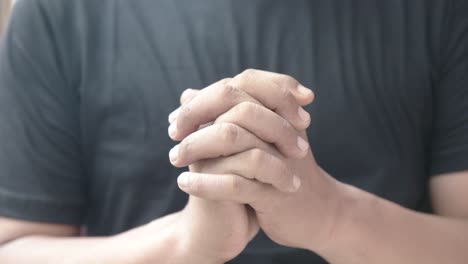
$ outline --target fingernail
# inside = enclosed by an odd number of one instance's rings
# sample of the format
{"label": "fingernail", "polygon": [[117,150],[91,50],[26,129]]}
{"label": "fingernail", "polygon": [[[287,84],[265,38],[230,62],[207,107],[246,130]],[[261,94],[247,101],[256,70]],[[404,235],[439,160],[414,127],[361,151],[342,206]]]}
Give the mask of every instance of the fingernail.
{"label": "fingernail", "polygon": [[306,152],[308,150],[309,146],[309,145],[302,137],[298,136],[297,139],[297,145],[302,152]]}
{"label": "fingernail", "polygon": [[301,179],[296,175],[294,175],[293,179],[293,183],[291,188],[290,191],[293,192],[297,191],[301,185]]}
{"label": "fingernail", "polygon": [[297,88],[297,89],[301,94],[306,95],[310,95],[308,94],[312,93],[312,90],[300,84],[299,84]]}
{"label": "fingernail", "polygon": [[301,119],[301,120],[305,121],[309,121],[310,117],[309,113],[308,113],[301,107],[299,107],[298,110],[298,114]]}
{"label": "fingernail", "polygon": [[173,162],[173,163],[177,161],[179,154],[179,145],[177,145],[171,149],[169,153],[170,161]]}
{"label": "fingernail", "polygon": [[168,117],[169,123],[173,123],[178,117],[180,109],[179,107],[178,109],[177,109],[171,113]]}
{"label": "fingernail", "polygon": [[177,182],[179,187],[182,188],[186,188],[188,185],[188,180],[189,182],[188,176],[189,178],[188,173],[183,173],[178,177]]}
{"label": "fingernail", "polygon": [[174,138],[177,132],[177,122],[172,122],[174,123],[171,123],[168,129],[169,136],[172,138]]}

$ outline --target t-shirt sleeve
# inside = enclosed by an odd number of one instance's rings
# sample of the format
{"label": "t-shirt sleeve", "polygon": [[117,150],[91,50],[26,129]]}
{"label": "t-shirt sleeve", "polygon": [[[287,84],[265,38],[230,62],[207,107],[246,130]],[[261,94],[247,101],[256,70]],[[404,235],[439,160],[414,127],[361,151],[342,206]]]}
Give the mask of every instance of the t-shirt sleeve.
{"label": "t-shirt sleeve", "polygon": [[11,21],[0,45],[0,216],[33,221],[68,224],[81,224],[85,213],[85,179],[82,166],[80,150],[79,102],[78,91],[74,87],[66,66],[68,58],[62,58],[59,51],[63,49],[61,45],[61,36],[57,21],[52,10],[59,1],[35,1],[18,1],[14,8]]}
{"label": "t-shirt sleeve", "polygon": [[468,170],[468,1],[462,0],[446,1],[449,2],[447,18],[443,32],[441,55],[442,62],[439,66],[438,75],[433,92],[433,128],[431,150],[431,156],[430,171],[431,175],[439,175],[445,173]]}

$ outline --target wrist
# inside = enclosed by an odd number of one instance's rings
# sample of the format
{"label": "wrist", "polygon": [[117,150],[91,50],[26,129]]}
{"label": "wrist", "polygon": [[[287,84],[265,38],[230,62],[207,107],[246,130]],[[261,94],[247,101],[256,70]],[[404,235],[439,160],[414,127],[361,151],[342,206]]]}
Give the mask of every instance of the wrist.
{"label": "wrist", "polygon": [[114,236],[102,238],[98,248],[94,249],[100,251],[111,263],[137,263],[135,264],[158,263],[185,264],[185,263],[202,264],[221,264],[225,262],[207,256],[203,251],[193,245],[190,241],[190,235],[186,231],[185,225],[183,218],[183,212],[179,212],[174,214],[163,217],[143,226],[131,230]]}
{"label": "wrist", "polygon": [[320,248],[313,248],[314,251],[329,261],[335,262],[339,262],[344,255],[349,256],[356,254],[365,254],[365,252],[361,252],[365,243],[366,233],[370,229],[372,229],[373,214],[378,214],[378,198],[373,195],[348,184],[340,183],[337,198],[337,203],[334,216],[333,214],[333,224],[325,244],[324,242]]}
{"label": "wrist", "polygon": [[193,220],[188,212],[186,212],[187,208],[180,212],[180,218],[178,224],[174,226],[173,230],[171,233],[175,242],[174,249],[177,254],[177,258],[181,260],[179,263],[207,264],[223,264],[229,260],[224,260],[217,256],[218,252],[214,252],[211,248],[203,248],[204,241],[198,241],[194,239],[194,233],[192,229],[194,227],[192,222]]}
{"label": "wrist", "polygon": [[[342,183],[331,176],[319,166],[315,166],[312,170],[313,175],[308,178],[314,179],[313,187],[308,188],[308,192],[314,193],[309,199],[314,199],[318,200],[321,206],[317,207],[317,204],[311,203],[310,207],[304,209],[307,213],[306,219],[312,219],[307,222],[306,236],[303,236],[304,240],[299,243],[299,247],[319,254],[333,247],[344,226],[347,222],[346,217],[348,213],[351,200],[354,196],[349,194],[349,185]],[[320,186],[319,190],[314,186]]]}
{"label": "wrist", "polygon": [[180,261],[179,263],[207,264],[222,264],[226,262],[222,260],[214,258],[210,256],[206,256],[200,249],[193,247],[185,247],[186,243],[178,243],[177,247],[177,257]]}

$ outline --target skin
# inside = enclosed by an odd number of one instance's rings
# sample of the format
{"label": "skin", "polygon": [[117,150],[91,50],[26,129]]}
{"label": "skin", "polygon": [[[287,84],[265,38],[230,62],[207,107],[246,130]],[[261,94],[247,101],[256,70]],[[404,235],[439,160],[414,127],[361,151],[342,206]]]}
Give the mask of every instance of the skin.
{"label": "skin", "polygon": [[[271,149],[271,142],[285,150],[286,146],[270,141],[271,137],[281,138],[286,142],[291,142],[292,133],[285,133],[278,121],[279,115],[264,115],[256,119],[252,111],[239,111],[233,108],[215,120],[213,126],[227,123],[238,127],[234,141],[219,142],[220,138],[210,137],[209,127],[203,128],[196,132],[199,136],[190,139],[190,144],[198,148],[177,148],[178,154],[196,165],[201,172],[188,172],[181,175],[178,180],[181,189],[191,195],[213,201],[230,201],[251,206],[255,211],[260,226],[273,241],[286,246],[303,248],[320,254],[332,263],[465,263],[468,256],[468,221],[453,216],[466,215],[467,207],[461,198],[467,198],[463,191],[467,185],[467,171],[435,177],[431,182],[435,210],[448,217],[442,217],[414,212],[358,189],[335,180],[317,165],[310,150],[304,158],[282,156]],[[284,182],[284,172],[277,169],[278,159],[296,175],[300,177],[302,183],[298,191],[289,193],[280,192],[278,187]],[[251,143],[239,142],[253,137],[246,134],[250,133],[266,143],[257,142]],[[192,111],[184,111],[184,120],[196,120]],[[198,108],[197,113],[203,113],[204,104],[191,105],[190,109]],[[173,139],[180,139],[185,130],[172,132]],[[224,146],[216,155],[211,146],[216,144]],[[176,116],[174,120],[178,127],[184,127]],[[188,164],[174,162],[175,166],[183,166]],[[211,95],[201,93],[196,98]],[[242,145],[246,149],[239,150],[238,145]],[[260,174],[264,176],[251,177]],[[257,109],[256,113],[263,112]]]}
{"label": "skin", "polygon": [[[244,73],[249,76],[232,78],[238,80],[264,80],[254,86],[268,89],[253,90],[262,96],[249,94],[249,81],[233,87],[250,95],[255,101],[242,100],[229,97],[243,93],[232,90],[219,103],[235,102],[228,109],[210,105],[210,111],[198,111],[205,114],[216,113],[195,120],[200,120],[186,125],[182,118],[191,121],[190,114],[205,104],[195,103],[201,94],[192,90],[184,93],[182,103],[191,102],[192,106],[182,111],[177,111],[170,118],[176,129],[175,138],[182,141],[198,132],[198,126],[213,122],[213,126],[231,123],[231,129],[219,130],[217,136],[227,131],[223,147],[219,149],[208,147],[213,145],[202,136],[194,137],[191,142],[191,146],[205,146],[200,154],[186,154],[184,150],[200,149],[179,147],[178,158],[174,165],[191,164],[187,185],[181,186],[183,190],[205,198],[190,197],[190,202],[184,210],[117,236],[98,238],[77,238],[78,227],[37,223],[4,218],[0,218],[0,263],[56,263],[65,260],[69,263],[188,263],[222,263],[227,256],[236,254],[247,242],[255,230],[255,220],[277,243],[305,248],[317,252],[333,263],[464,263],[467,257],[468,224],[464,219],[468,214],[466,189],[461,186],[468,186],[468,172],[453,173],[433,178],[430,183],[435,211],[441,216],[427,215],[407,210],[382,199],[336,181],[313,162],[303,162],[314,158],[309,149],[305,157],[292,145],[294,133],[285,130],[288,139],[266,134],[246,117],[227,114],[231,108],[243,102],[256,102],[277,115],[287,120],[302,138],[306,139],[303,133],[304,126],[297,125],[294,118],[287,118],[285,107],[298,110],[297,105],[284,104],[282,98],[275,105],[260,99],[269,97],[276,88],[285,94],[283,85],[272,84],[272,79],[277,80],[278,75],[251,70]],[[268,166],[259,167],[258,171],[245,170],[256,166],[236,166],[250,159],[274,162],[279,169],[286,165],[292,173],[280,173],[265,177]],[[313,94],[306,91],[300,99],[301,89],[293,85],[287,87],[300,106],[313,100]],[[228,228],[234,223],[240,226],[238,230],[250,230],[230,240],[216,232],[228,230],[225,234],[233,232]],[[290,192],[287,187],[297,173],[301,178],[300,188]],[[268,200],[259,198],[256,191],[269,192]],[[220,246],[222,254],[213,257],[214,250],[213,245]],[[209,155],[209,160],[197,160],[196,155]],[[257,210],[249,215],[246,203]],[[240,155],[255,148],[254,155]],[[309,218],[310,222],[298,222],[302,216]],[[270,210],[286,212],[274,216]],[[291,77],[284,77],[285,82],[293,83]],[[231,133],[234,125],[238,127],[237,133]],[[300,225],[302,230],[298,233],[296,225]],[[214,133],[207,128],[203,133]],[[231,219],[232,215],[242,215]]]}
{"label": "skin", "polygon": [[[248,73],[244,76],[223,80],[210,86],[203,91],[194,93],[186,92],[181,99],[182,107],[169,116],[169,120],[172,124],[168,130],[172,138],[187,136],[184,141],[170,152],[171,163],[186,166],[192,163],[189,151],[198,149],[199,143],[205,136],[220,137],[221,141],[235,142],[237,136],[248,135],[252,137],[241,140],[246,144],[230,145],[239,151],[251,147],[248,145],[256,142],[267,145],[250,133],[238,133],[237,128],[245,130],[257,128],[257,134],[267,136],[264,140],[276,145],[286,155],[294,157],[300,157],[307,154],[307,149],[301,149],[298,144],[299,134],[294,127],[305,129],[310,124],[310,118],[308,114],[301,116],[299,102],[307,103],[313,100],[313,93],[309,90],[302,87],[296,80],[278,74],[273,80],[267,73],[264,78],[269,84],[268,86],[256,81],[256,94],[265,94],[269,90],[271,97],[259,96],[255,99],[245,91],[253,90],[250,85],[245,85],[255,77]],[[203,226],[210,222],[210,232],[218,234],[207,247],[212,249],[211,256],[219,263],[224,263],[240,254],[247,244],[259,230],[257,219],[249,208],[242,204],[226,201],[211,201],[191,196],[189,200],[189,206],[198,212],[204,212],[197,215],[200,221],[190,222],[186,224],[192,226],[196,223]],[[252,110],[258,109],[256,126],[251,126],[251,121],[244,119],[238,119],[238,124],[243,124],[244,128],[232,126],[227,123],[209,126],[202,130],[196,131],[200,125],[213,122],[213,118],[227,121],[236,119],[239,115],[235,114],[222,113],[231,108],[230,113],[248,113]],[[289,138],[270,136],[266,126],[262,128],[261,120],[279,116],[275,120],[285,134],[289,134]],[[219,152],[226,157],[236,152],[229,148],[223,148],[223,144],[213,144],[204,153],[213,159]],[[284,174],[282,178],[287,180],[277,183],[283,192],[296,191],[298,186],[293,186],[294,174]],[[206,239],[203,235],[206,229],[195,226],[191,234]],[[204,172],[202,164],[195,164],[189,167],[192,172]],[[287,121],[268,109],[262,104],[269,105],[291,121]],[[202,242],[190,238],[191,243],[187,248],[194,248]],[[184,118],[187,113],[197,112],[198,119]],[[206,108],[191,107],[198,104],[205,104]],[[272,90],[270,87],[273,81],[278,89]],[[281,168],[280,160],[277,161],[278,169]],[[303,90],[304,94],[299,94],[297,90]],[[216,103],[224,100],[227,104]],[[179,128],[175,119],[180,120]],[[244,87],[241,90],[235,87]],[[208,132],[202,135],[201,131]],[[192,216],[185,219],[193,219]],[[285,104],[280,101],[289,102]]]}
{"label": "skin", "polygon": [[[279,114],[257,104],[248,102],[238,104],[219,116],[212,125],[199,130],[189,135],[171,151],[171,162],[176,166],[183,167],[189,165],[194,161],[198,161],[191,166],[191,173],[186,173],[179,177],[179,186],[191,195],[211,200],[221,200],[228,195],[237,197],[231,201],[249,205],[257,212],[256,216],[263,230],[277,243],[288,246],[306,248],[306,241],[288,241],[288,237],[303,236],[302,240],[312,235],[323,244],[326,235],[321,232],[335,220],[328,217],[333,213],[325,213],[323,219],[311,216],[316,212],[337,211],[338,204],[328,192],[328,188],[338,188],[338,184],[329,176],[323,182],[321,177],[310,178],[302,173],[320,173],[311,152],[305,148],[305,155],[291,155],[287,157],[282,154],[279,146],[283,146],[283,153],[295,153],[286,146],[296,146],[297,138],[306,139],[305,131],[297,131],[293,126],[285,125],[287,123]],[[185,110],[172,117],[172,128],[176,124],[183,129],[171,134],[172,139],[178,139],[180,135],[186,134],[182,120],[198,120],[192,116],[205,112],[204,107],[209,108],[211,114],[222,107],[207,106],[206,101],[219,102],[207,98],[215,94],[202,91],[182,105],[181,109],[185,108],[185,104],[195,105],[195,100],[201,102],[195,107],[191,106],[187,109],[197,109],[196,113]],[[250,76],[257,74],[261,77],[251,79],[256,80],[255,85],[246,80],[242,85],[260,87],[258,80],[273,78],[287,78],[283,76],[261,71],[248,72]],[[317,229],[307,233],[303,232],[305,226],[315,220]],[[323,192],[306,191],[318,184]],[[284,221],[294,223],[286,228],[279,228]],[[189,127],[196,127],[210,120],[197,118],[204,121]],[[309,204],[313,210],[306,210],[300,205]],[[217,178],[209,177],[213,174],[217,174]],[[294,87],[299,83],[293,80]],[[237,82],[234,87],[240,86]]]}
{"label": "skin", "polygon": [[[246,207],[237,203],[208,201],[192,196],[184,210],[163,218],[155,220],[149,224],[116,236],[99,238],[76,238],[79,227],[28,222],[0,217],[0,263],[48,263],[61,262],[65,259],[70,263],[172,263],[187,263],[187,258],[192,263],[223,263],[239,254],[259,229],[256,219]],[[262,97],[256,99],[244,92],[235,92],[243,97],[232,102],[233,106],[246,101],[261,105],[268,104],[292,120],[285,122],[292,133],[291,124],[306,128],[311,120],[307,113],[305,116],[299,117],[299,106],[313,101],[313,93],[309,90],[296,84],[292,87],[281,84],[276,85],[276,90],[263,90],[263,92],[277,97],[263,96],[266,101],[262,101]],[[284,144],[284,155],[300,156],[306,153],[299,148]],[[291,101],[287,104],[281,103],[286,97]],[[195,99],[185,92],[185,99]],[[223,109],[216,109],[216,115],[223,113]],[[246,79],[236,78],[239,83]],[[289,76],[286,81],[292,81]],[[130,247],[128,241],[133,241]],[[30,254],[23,254],[26,250]]]}
{"label": "skin", "polygon": [[[178,244],[174,240],[176,232],[174,226],[178,221],[178,215],[174,214],[158,219],[151,223],[116,236],[91,238],[85,237],[79,237],[79,228],[75,226],[41,223],[5,218],[0,218],[0,256],[0,263],[15,263],[20,264],[25,263],[149,263],[153,261],[160,263],[183,263],[184,256],[191,257],[185,252],[179,250]],[[166,261],[175,247],[177,253],[171,262]]]}

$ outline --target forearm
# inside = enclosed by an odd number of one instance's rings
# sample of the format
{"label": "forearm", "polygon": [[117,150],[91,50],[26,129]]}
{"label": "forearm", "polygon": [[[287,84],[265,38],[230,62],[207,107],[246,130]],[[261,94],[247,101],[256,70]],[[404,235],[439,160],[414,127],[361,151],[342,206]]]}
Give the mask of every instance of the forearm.
{"label": "forearm", "polygon": [[186,252],[182,251],[178,244],[178,237],[175,232],[177,223],[177,215],[170,215],[152,222],[152,223],[115,236],[98,238],[78,237],[71,237],[67,238],[40,236],[28,236],[17,239],[0,246],[0,263],[10,264],[35,263],[131,263],[159,263],[163,264],[168,263],[174,264],[181,263],[186,263]]}
{"label": "forearm", "polygon": [[327,248],[320,252],[327,260],[334,264],[371,263],[405,263],[412,264],[465,263],[468,258],[468,221],[446,218],[412,211],[353,187],[345,185],[345,198],[342,205],[343,211],[341,215],[331,241]]}
{"label": "forearm", "polygon": [[124,254],[121,248],[117,245],[112,243],[110,238],[65,238],[38,236],[30,236],[15,240],[5,245],[0,248],[0,262],[5,264],[38,263],[124,263],[118,254]]}

